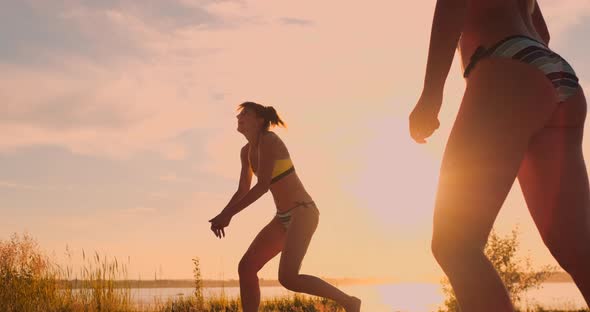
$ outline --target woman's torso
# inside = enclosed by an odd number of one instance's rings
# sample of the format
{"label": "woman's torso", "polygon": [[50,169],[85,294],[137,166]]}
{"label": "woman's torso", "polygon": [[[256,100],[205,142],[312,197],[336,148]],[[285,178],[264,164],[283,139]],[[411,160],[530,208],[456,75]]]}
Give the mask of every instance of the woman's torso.
{"label": "woman's torso", "polygon": [[463,69],[467,66],[472,55],[479,46],[488,47],[505,38],[512,35],[524,35],[542,41],[533,24],[531,14],[534,8],[535,0],[467,0],[467,6],[466,19],[459,43],[458,48],[461,55]]}
{"label": "woman's torso", "polygon": [[[313,200],[307,192],[298,176],[296,171],[294,171],[276,181],[270,185],[270,190],[278,211],[285,211],[295,206],[297,202],[308,202]],[[289,159],[290,155],[286,146],[278,136],[272,132],[269,132],[262,135],[268,135],[272,136],[274,152],[273,166],[275,165],[275,161],[278,160]],[[250,165],[256,175],[258,165],[259,153],[258,149],[251,146],[249,150],[249,157]]]}

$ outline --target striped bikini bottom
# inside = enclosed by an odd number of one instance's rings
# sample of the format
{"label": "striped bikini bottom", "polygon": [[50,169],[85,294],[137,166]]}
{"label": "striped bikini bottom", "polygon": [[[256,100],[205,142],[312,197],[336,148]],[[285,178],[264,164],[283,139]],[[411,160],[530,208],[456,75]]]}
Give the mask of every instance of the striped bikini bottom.
{"label": "striped bikini bottom", "polygon": [[560,56],[552,51],[544,44],[530,37],[519,35],[505,38],[490,48],[489,49],[479,46],[471,57],[469,65],[465,68],[464,77],[467,77],[474,68],[478,61],[486,57],[503,58],[508,58],[520,61],[534,66],[541,70],[552,83],[557,93],[560,102],[564,101],[575,93],[580,86],[578,77],[568,62]]}
{"label": "striped bikini bottom", "polygon": [[277,212],[275,216],[281,223],[284,227],[287,230],[291,222],[292,215],[295,209],[299,207],[310,208],[311,208],[315,209],[318,214],[319,212],[315,204],[316,203],[312,201],[308,202],[302,202],[304,201],[299,202],[295,202],[295,206],[294,206],[283,212]]}

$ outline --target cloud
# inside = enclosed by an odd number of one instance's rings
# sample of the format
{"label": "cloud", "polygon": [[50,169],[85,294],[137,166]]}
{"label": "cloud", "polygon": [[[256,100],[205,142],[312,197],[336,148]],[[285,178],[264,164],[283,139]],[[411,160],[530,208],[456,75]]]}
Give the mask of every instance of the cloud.
{"label": "cloud", "polygon": [[18,189],[25,190],[38,190],[39,188],[37,187],[23,184],[11,182],[9,181],[0,181],[0,188]]}
{"label": "cloud", "polygon": [[[333,14],[336,1],[314,4],[243,1],[148,1],[142,6],[133,1],[73,2],[64,0],[54,5],[25,2],[35,12],[47,18],[31,23],[40,28],[64,24],[55,30],[56,34],[73,32],[73,45],[58,49],[59,43],[35,44],[33,39],[25,39],[22,46],[39,47],[46,60],[43,66],[36,63],[15,63],[6,57],[0,60],[0,91],[8,100],[0,109],[0,149],[11,149],[38,144],[62,146],[73,152],[111,157],[124,157],[143,152],[156,152],[164,158],[175,160],[187,158],[187,143],[175,139],[189,129],[211,129],[212,137],[194,144],[231,146],[231,154],[222,153],[229,147],[210,148],[206,157],[207,169],[214,168],[224,176],[230,175],[226,160],[240,163],[236,156],[243,139],[234,131],[234,105],[248,99],[275,106],[298,126],[309,122],[317,133],[328,127],[336,129],[344,122],[355,124],[357,118],[370,118],[372,103],[381,103],[395,93],[398,98],[409,98],[421,79],[427,44],[430,14],[426,12],[433,4],[410,5],[403,14],[394,10],[395,2],[379,1],[370,7],[349,3],[341,9],[347,14]],[[293,27],[293,23],[310,25],[311,21],[323,21],[313,27]],[[408,27],[393,27],[401,22]],[[392,102],[391,107],[405,107]],[[237,174],[231,169],[231,178]],[[363,22],[351,23],[351,19]]]}
{"label": "cloud", "polygon": [[138,21],[130,17],[126,18],[120,12],[105,10],[93,10],[77,5],[66,6],[63,2],[8,1],[0,13],[0,17],[3,21],[3,26],[0,30],[0,37],[5,38],[2,47],[2,62],[25,64],[48,65],[53,63],[57,56],[79,56],[91,58],[97,61],[104,61],[132,55],[137,56],[142,54],[141,41],[136,40],[137,25],[131,24]]}
{"label": "cloud", "polygon": [[[115,68],[106,68],[85,60],[70,61],[60,73],[49,69],[12,65],[0,65],[0,93],[5,95],[5,103],[0,109],[1,146],[7,149],[39,144],[64,146],[73,152],[119,156],[129,155],[142,150],[157,150],[167,159],[183,159],[186,155],[186,148],[183,143],[174,141],[175,137],[192,128],[200,128],[212,126],[222,107],[211,100],[211,93],[206,86],[199,86],[195,78],[182,69],[182,64],[170,64],[161,59],[155,59],[151,65],[138,62],[130,62]],[[16,137],[11,133],[20,133]]]}
{"label": "cloud", "polygon": [[539,3],[546,20],[551,34],[558,37],[566,33],[570,29],[581,23],[583,19],[590,16],[590,2],[586,1],[572,0],[545,0]]}
{"label": "cloud", "polygon": [[47,191],[51,192],[60,191],[72,191],[73,186],[69,185],[56,185],[54,184],[50,185],[46,185],[42,184],[36,185],[5,180],[0,180],[0,189],[2,188],[25,191],[42,192]]}
{"label": "cloud", "polygon": [[313,21],[309,20],[294,18],[285,17],[280,19],[280,22],[287,25],[304,26],[311,26],[314,24]]}
{"label": "cloud", "polygon": [[0,123],[7,125],[9,124],[32,125],[45,129],[66,130],[74,128],[120,128],[131,122],[134,117],[123,110],[117,110],[117,103],[106,98],[101,92],[100,87],[107,83],[116,85],[122,81],[107,82],[105,72],[96,67],[83,69],[93,65],[80,63],[67,69],[78,70],[82,73],[58,73],[49,70],[12,66],[1,66],[3,74],[0,74],[0,79],[3,83],[0,89],[7,97],[6,105],[0,106]]}
{"label": "cloud", "polygon": [[[0,109],[1,149],[6,150],[39,144],[63,146],[76,153],[95,154],[111,157],[127,157],[140,151],[155,151],[170,160],[181,160],[187,156],[187,144],[174,139],[189,129],[211,127],[222,113],[227,111],[221,104],[228,96],[222,87],[223,83],[215,72],[219,67],[209,63],[224,46],[200,39],[236,23],[214,10],[243,5],[238,1],[146,1],[140,5],[134,1],[77,2],[64,0],[47,3],[28,1],[8,1],[0,16],[6,27],[0,28],[0,37],[8,38],[0,49],[0,92],[4,101]],[[10,133],[20,133],[16,137]]]}

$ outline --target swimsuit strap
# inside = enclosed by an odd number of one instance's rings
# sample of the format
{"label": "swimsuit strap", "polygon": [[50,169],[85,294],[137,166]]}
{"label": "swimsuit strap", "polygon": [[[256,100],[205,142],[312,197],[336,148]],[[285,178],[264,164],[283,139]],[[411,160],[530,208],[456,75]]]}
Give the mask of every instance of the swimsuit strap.
{"label": "swimsuit strap", "polygon": [[315,207],[315,202],[313,201],[308,202],[300,201],[296,201],[295,204],[297,205],[290,209],[293,209],[302,206],[306,208],[309,208],[309,206],[314,205]]}
{"label": "swimsuit strap", "polygon": [[311,207],[315,207],[315,202],[313,201],[308,202],[300,201],[296,201],[294,206],[283,212],[277,212],[277,215],[282,215],[280,216],[286,215],[292,213],[293,210],[299,207],[309,208]]}

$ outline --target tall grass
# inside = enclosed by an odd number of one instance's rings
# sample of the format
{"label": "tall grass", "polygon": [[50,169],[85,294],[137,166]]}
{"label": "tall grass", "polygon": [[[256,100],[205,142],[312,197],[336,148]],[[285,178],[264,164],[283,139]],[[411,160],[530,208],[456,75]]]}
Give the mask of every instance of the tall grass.
{"label": "tall grass", "polygon": [[193,264],[193,271],[195,286],[194,296],[195,298],[195,304],[197,309],[203,309],[204,307],[203,287],[203,283],[201,275],[199,258],[194,258],[193,260],[192,258]]}
{"label": "tall grass", "polygon": [[79,274],[72,277],[73,271],[71,267],[63,268],[52,263],[49,258],[42,253],[36,241],[27,234],[22,235],[14,234],[8,241],[0,240],[0,307],[7,312],[23,312],[82,311],[86,312],[111,311],[133,311],[129,287],[116,287],[116,282],[126,276],[127,269],[125,265],[120,264],[116,259],[110,260],[96,253],[88,259],[83,252],[84,265]]}
{"label": "tall grass", "polygon": [[[127,265],[121,263],[116,259],[110,259],[95,252],[89,256],[82,252],[83,267],[76,273],[71,266],[61,267],[54,264],[41,251],[35,240],[26,234],[22,235],[15,234],[5,241],[0,239],[0,312],[107,312],[113,311],[122,312],[140,311],[151,312],[242,312],[240,298],[229,298],[223,294],[216,297],[205,297],[203,293],[203,284],[198,258],[193,259],[193,270],[195,290],[191,296],[167,300],[163,302],[154,301],[145,305],[135,304],[131,295],[131,284],[127,277]],[[295,295],[264,300],[261,304],[259,311],[266,312],[344,312],[342,308],[332,300],[301,295]],[[565,312],[567,311],[546,310],[539,308],[525,312]],[[571,310],[568,312],[590,312],[587,310]]]}
{"label": "tall grass", "polygon": [[68,297],[60,296],[59,287],[59,280],[55,273],[55,269],[44,255],[38,252],[38,246],[34,240],[27,235],[21,236],[14,234],[9,241],[0,241],[0,306],[7,311],[37,311],[52,310],[67,305]]}
{"label": "tall grass", "polygon": [[[263,300],[259,308],[260,312],[345,312],[340,306],[333,301],[325,299],[296,294],[292,296],[279,297],[270,299]],[[196,308],[196,301],[194,297],[184,298],[178,298],[174,300],[168,300],[168,302],[158,307],[156,311],[169,312],[242,312],[240,298],[228,298],[224,296],[207,298],[202,308]]]}
{"label": "tall grass", "polygon": [[[131,286],[127,276],[127,266],[119,262],[116,258],[110,259],[95,252],[89,256],[82,250],[82,259],[83,265],[77,274],[71,266],[61,267],[51,262],[40,249],[36,241],[27,234],[14,234],[7,240],[0,240],[0,312],[99,312],[106,311],[129,312],[133,311],[166,312],[242,312],[239,298],[229,298],[224,295],[205,299],[203,293],[203,284],[198,258],[193,259],[193,269],[195,288],[193,295],[186,298],[170,299],[163,303],[156,300],[151,304],[143,305],[134,304],[131,294]],[[264,300],[261,305],[260,311],[327,312],[340,311],[338,306],[330,301],[304,296],[296,296]],[[67,250],[68,257],[72,258]]]}
{"label": "tall grass", "polygon": [[[84,266],[81,270],[81,275],[79,279],[75,279],[68,290],[75,298],[77,303],[83,306],[85,311],[131,311],[133,306],[131,298],[130,286],[128,282],[126,265],[119,263],[115,257],[111,261],[105,256],[101,256],[96,252],[89,258],[83,253]],[[66,276],[66,280],[69,280],[69,276]]]}

